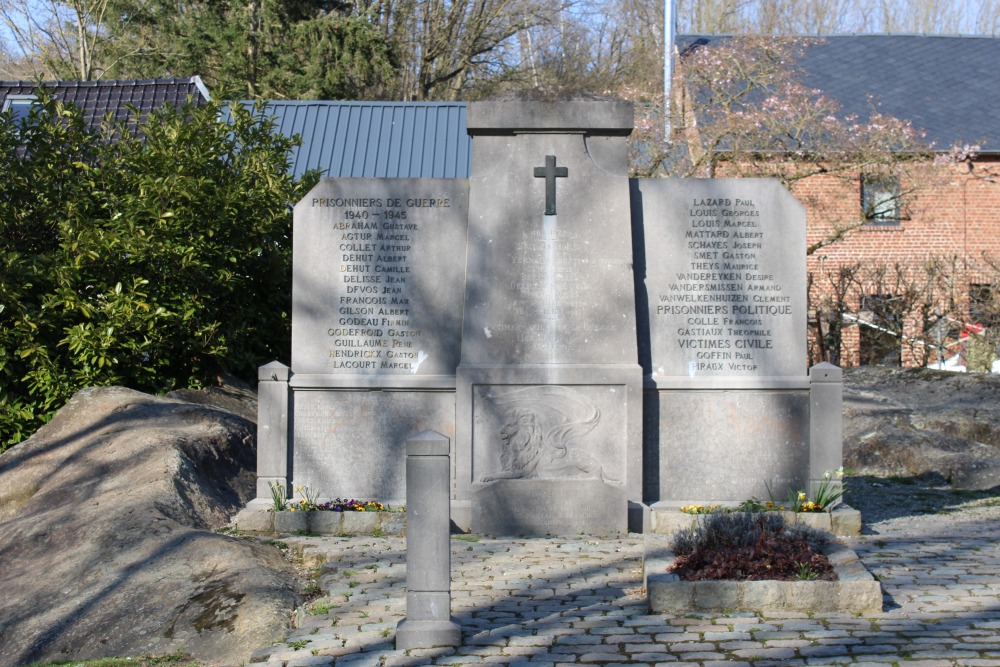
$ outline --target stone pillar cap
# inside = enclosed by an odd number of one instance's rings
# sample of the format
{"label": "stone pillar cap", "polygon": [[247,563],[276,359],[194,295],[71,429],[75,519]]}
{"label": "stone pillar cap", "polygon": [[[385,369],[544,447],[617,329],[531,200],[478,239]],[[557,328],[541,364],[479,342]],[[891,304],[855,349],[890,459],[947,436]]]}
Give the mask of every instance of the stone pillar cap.
{"label": "stone pillar cap", "polygon": [[809,377],[811,382],[842,382],[843,376],[843,372],[841,368],[825,361],[815,365],[809,369]]}
{"label": "stone pillar cap", "polygon": [[634,112],[632,103],[620,100],[572,101],[557,102],[519,101],[486,101],[469,103],[467,111],[467,127],[469,135],[502,134],[512,134],[516,132],[581,132],[586,134],[627,136],[632,132],[634,125]]}
{"label": "stone pillar cap", "polygon": [[450,452],[450,439],[446,436],[433,430],[426,430],[407,439],[407,456],[448,456]]}
{"label": "stone pillar cap", "polygon": [[280,381],[287,382],[290,377],[290,371],[289,367],[277,361],[273,361],[258,368],[258,381]]}

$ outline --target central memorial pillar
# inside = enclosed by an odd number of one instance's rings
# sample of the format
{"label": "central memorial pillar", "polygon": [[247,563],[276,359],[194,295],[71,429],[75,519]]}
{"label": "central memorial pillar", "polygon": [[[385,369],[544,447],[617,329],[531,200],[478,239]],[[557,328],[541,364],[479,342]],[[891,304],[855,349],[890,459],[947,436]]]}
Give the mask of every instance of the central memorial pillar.
{"label": "central memorial pillar", "polygon": [[470,185],[467,275],[461,360],[456,377],[456,481],[453,514],[460,525],[468,518],[474,531],[492,535],[615,534],[627,531],[628,501],[642,501],[642,371],[638,363],[626,140],[633,127],[632,106],[626,102],[473,102],[468,109],[468,130],[474,146]]}

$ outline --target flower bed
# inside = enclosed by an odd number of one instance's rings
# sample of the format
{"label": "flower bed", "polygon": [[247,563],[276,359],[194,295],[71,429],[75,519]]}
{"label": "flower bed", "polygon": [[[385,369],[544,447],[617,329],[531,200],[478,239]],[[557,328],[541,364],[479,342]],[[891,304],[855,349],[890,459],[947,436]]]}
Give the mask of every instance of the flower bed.
{"label": "flower bed", "polygon": [[276,534],[359,535],[401,535],[405,533],[405,512],[401,509],[393,510],[380,502],[338,498],[328,501],[320,501],[313,490],[304,486],[297,487],[298,499],[290,498],[282,484],[269,482],[271,505],[261,506],[257,500],[238,514],[234,522],[237,529],[246,533],[267,535]]}
{"label": "flower bed", "polygon": [[649,553],[644,561],[645,584],[651,611],[659,613],[736,611],[765,612],[770,610],[852,612],[881,610],[881,587],[866,570],[849,548],[833,544],[829,533],[785,520],[779,512],[722,511],[700,516],[695,525],[681,529],[669,541],[669,550],[657,556]]}
{"label": "flower bed", "polygon": [[823,551],[834,567],[837,581],[806,580],[788,581],[765,580],[751,581],[717,580],[713,581],[684,581],[676,574],[666,571],[675,560],[670,552],[662,552],[644,560],[644,576],[650,613],[681,614],[696,612],[757,612],[778,611],[859,613],[881,611],[883,602],[880,585],[864,567],[852,550],[843,545],[834,543]]}
{"label": "flower bed", "polygon": [[405,535],[406,513],[401,511],[316,511],[290,510],[276,511],[247,508],[239,513],[234,522],[237,529],[245,533],[265,535],[282,534],[353,535]]}
{"label": "flower bed", "polygon": [[671,570],[685,580],[745,579],[750,580],[790,580],[835,579],[832,566],[822,552],[831,540],[830,534],[801,524],[788,523],[778,513],[745,512],[715,513],[699,525],[680,531],[673,537],[671,548],[677,556]]}

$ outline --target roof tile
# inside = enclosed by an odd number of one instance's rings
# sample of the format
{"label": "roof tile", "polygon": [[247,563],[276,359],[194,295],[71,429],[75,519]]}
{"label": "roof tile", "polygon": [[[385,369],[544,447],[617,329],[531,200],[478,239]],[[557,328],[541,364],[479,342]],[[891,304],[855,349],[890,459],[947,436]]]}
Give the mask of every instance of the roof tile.
{"label": "roof tile", "polygon": [[[872,113],[868,96],[881,112],[912,122],[938,150],[945,150],[957,143],[980,143],[983,152],[1000,153],[1000,117],[996,112],[1000,105],[1000,38],[992,37],[867,34],[824,36],[808,47],[798,64],[805,72],[804,84],[821,90],[841,105],[843,114],[855,114],[864,120]],[[724,36],[687,35],[678,38],[679,46],[689,46],[697,39],[710,43],[728,38]]]}
{"label": "roof tile", "polygon": [[[41,85],[51,90],[55,98],[65,103],[72,103],[83,111],[85,122],[92,126],[100,124],[108,113],[120,121],[128,117],[127,105],[133,105],[144,114],[160,108],[165,104],[182,106],[191,95],[197,105],[209,100],[208,93],[198,76],[181,79],[157,79],[143,80],[73,81],[43,82]],[[0,81],[0,103],[11,94],[32,94],[37,91],[38,83],[26,81]]]}

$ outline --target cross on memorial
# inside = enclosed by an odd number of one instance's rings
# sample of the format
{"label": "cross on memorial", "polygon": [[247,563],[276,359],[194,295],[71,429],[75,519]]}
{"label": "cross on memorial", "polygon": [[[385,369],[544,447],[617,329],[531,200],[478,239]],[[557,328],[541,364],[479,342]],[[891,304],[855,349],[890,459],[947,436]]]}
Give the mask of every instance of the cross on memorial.
{"label": "cross on memorial", "polygon": [[568,177],[568,169],[565,167],[556,167],[556,157],[552,155],[548,155],[545,159],[545,167],[534,167],[534,178],[546,178],[546,192],[545,215],[556,215],[556,178],[561,177]]}

